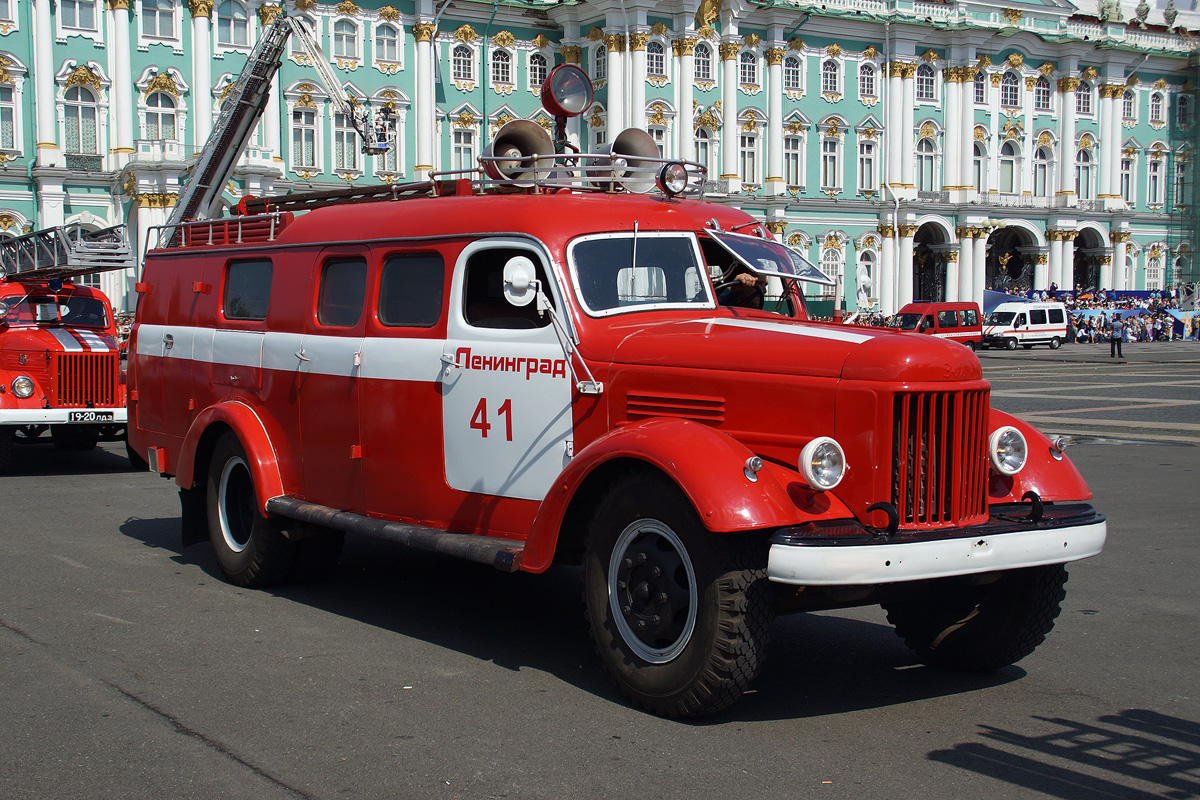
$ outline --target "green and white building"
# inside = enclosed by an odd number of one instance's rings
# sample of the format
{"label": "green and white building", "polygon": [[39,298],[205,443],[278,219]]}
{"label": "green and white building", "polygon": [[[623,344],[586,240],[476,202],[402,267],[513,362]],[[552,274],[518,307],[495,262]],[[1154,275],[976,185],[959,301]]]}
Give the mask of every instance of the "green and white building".
{"label": "green and white building", "polygon": [[[398,120],[398,146],[385,156],[362,156],[352,128],[332,103],[305,54],[294,48],[275,79],[268,110],[229,184],[226,199],[335,186],[421,180],[432,171],[468,168],[504,123],[520,118],[552,125],[539,103],[540,82],[556,63],[579,63],[597,84],[596,103],[569,131],[584,149],[608,142],[628,126],[648,130],[665,156],[699,161],[708,167],[710,198],[744,208],[838,279],[820,305],[893,311],[912,299],[981,299],[984,288],[1073,286],[1144,290],[1193,279],[1190,210],[1196,209],[1189,172],[1194,145],[1194,12],[1109,0],[1014,0],[1006,7],[969,0],[688,0],[654,3],[638,0],[369,1],[115,0],[0,0],[0,232],[7,235],[72,222],[95,228],[126,222],[141,248],[170,212],[190,157],[204,144],[225,95],[263,27],[279,13],[303,17],[316,34],[346,94],[373,110],[390,107]],[[131,307],[135,275],[106,274],[97,279],[118,307]]]}

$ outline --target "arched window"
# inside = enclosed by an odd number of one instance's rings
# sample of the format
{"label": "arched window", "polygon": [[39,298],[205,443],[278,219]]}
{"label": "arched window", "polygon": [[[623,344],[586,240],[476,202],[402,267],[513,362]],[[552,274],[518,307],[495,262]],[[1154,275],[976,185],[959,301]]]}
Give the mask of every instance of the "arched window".
{"label": "arched window", "polygon": [[840,71],[838,63],[831,59],[823,61],[821,70],[822,78],[822,93],[833,94],[839,93],[839,81]]}
{"label": "arched window", "polygon": [[377,61],[394,62],[399,61],[398,33],[395,27],[388,24],[381,24],[375,28],[375,56]]}
{"label": "arched window", "polygon": [[741,85],[754,86],[758,86],[758,79],[757,58],[752,52],[744,51],[739,55],[739,77]]}
{"label": "arched window", "polygon": [[982,142],[976,141],[973,145],[972,174],[972,184],[975,191],[984,193],[987,189],[986,180],[986,150]]}
{"label": "arched window", "polygon": [[706,128],[702,127],[695,130],[694,141],[695,146],[694,157],[695,161],[707,169],[710,167],[710,162],[712,133]]}
{"label": "arched window", "polygon": [[1081,199],[1089,200],[1093,198],[1092,186],[1093,158],[1090,150],[1086,148],[1081,148],[1077,151],[1076,164],[1076,195]]}
{"label": "arched window", "polygon": [[348,59],[356,59],[358,55],[358,30],[356,24],[348,20],[338,20],[333,26],[333,56]]}
{"label": "arched window", "polygon": [[607,67],[607,48],[603,45],[599,45],[593,52],[592,65],[593,63],[593,79],[598,81],[606,79]]}
{"label": "arched window", "polygon": [[492,52],[491,65],[492,82],[499,84],[512,84],[511,55],[507,50],[497,49]]}
{"label": "arched window", "polygon": [[1187,264],[1188,260],[1186,256],[1181,256],[1175,259],[1172,278],[1174,285],[1178,286],[1183,283],[1183,278],[1184,274],[1187,270]]}
{"label": "arched window", "polygon": [[987,81],[986,74],[981,70],[976,73],[974,80],[974,102],[977,104],[986,104],[986,95]]}
{"label": "arched window", "polygon": [[784,59],[783,68],[783,86],[785,90],[799,91],[801,82],[801,69],[800,60],[792,55]]}
{"label": "arched window", "polygon": [[169,38],[174,36],[174,0],[142,0],[141,20],[142,24],[142,35],[147,37],[162,38]]}
{"label": "arched window", "polygon": [[1161,122],[1165,121],[1164,108],[1164,99],[1161,93],[1156,92],[1151,94],[1149,103],[1150,119],[1151,122]]}
{"label": "arched window", "polygon": [[1034,106],[1036,111],[1051,111],[1052,94],[1049,80],[1044,76],[1040,76],[1035,83],[1034,92]]}
{"label": "arched window", "polygon": [[[830,247],[823,250],[819,266],[821,270],[827,277],[836,282],[841,272],[842,252],[836,248]],[[819,297],[832,297],[836,287],[822,284],[819,288]]]}
{"label": "arched window", "polygon": [[[301,57],[301,61],[307,57],[306,50],[299,37],[294,36],[290,38],[289,51],[290,55]],[[316,38],[317,25],[314,19],[303,15],[296,15],[293,20],[303,25],[310,35]]]}
{"label": "arched window", "polygon": [[146,105],[144,138],[151,140],[176,140],[176,107],[173,98],[164,92],[153,92],[146,99]]}
{"label": "arched window", "polygon": [[1122,100],[1122,119],[1128,121],[1132,121],[1136,119],[1136,98],[1135,93],[1131,90],[1127,90],[1123,93]]}
{"label": "arched window", "polygon": [[874,65],[869,63],[860,65],[859,74],[859,95],[862,97],[876,97],[876,70]]}
{"label": "arched window", "polygon": [[1092,114],[1092,88],[1090,83],[1086,81],[1082,81],[1077,88],[1075,92],[1076,113],[1082,115],[1088,115]]}
{"label": "arched window", "polygon": [[250,25],[249,14],[245,6],[234,0],[226,0],[218,5],[216,12],[217,20],[217,38],[218,44],[229,46],[249,46],[249,29]]}
{"label": "arched window", "polygon": [[1157,290],[1162,288],[1163,275],[1162,260],[1160,257],[1152,257],[1147,259],[1145,281],[1145,286],[1146,290]]}
{"label": "arched window", "polygon": [[646,51],[646,66],[647,74],[653,76],[665,76],[665,52],[662,43],[657,41],[651,41],[647,44]]}
{"label": "arched window", "polygon": [[919,191],[933,192],[935,185],[935,153],[936,147],[932,138],[924,137],[916,144],[917,158],[916,162],[917,176],[917,187]]}
{"label": "arched window", "polygon": [[1006,141],[1000,149],[999,177],[999,193],[1013,193],[1019,190],[1016,184],[1017,166],[1017,145],[1011,141]]}
{"label": "arched window", "polygon": [[710,46],[705,43],[698,43],[694,50],[694,70],[696,80],[712,81],[712,70],[713,52]]}
{"label": "arched window", "polygon": [[546,79],[548,74],[548,63],[546,57],[538,52],[530,56],[529,61],[529,84],[530,90],[538,91]]}
{"label": "arched window", "polygon": [[1177,114],[1178,126],[1185,127],[1190,124],[1190,97],[1187,95],[1179,95],[1177,101]]}
{"label": "arched window", "polygon": [[1049,147],[1039,147],[1034,154],[1033,172],[1034,182],[1034,195],[1041,197],[1050,197],[1051,184],[1050,153]]}
{"label": "arched window", "polygon": [[1020,106],[1019,90],[1020,82],[1018,77],[1012,70],[1004,73],[1001,81],[1000,90],[1000,103],[1002,107],[1009,108],[1015,108]]}
{"label": "arched window", "polygon": [[875,254],[872,250],[860,250],[858,257],[858,264],[856,278],[857,289],[856,293],[859,311],[865,309],[870,303],[873,295],[876,269]]}
{"label": "arched window", "polygon": [[84,154],[98,154],[98,104],[95,96],[87,87],[75,86],[66,90],[64,103],[66,140],[64,145],[65,153]]}
{"label": "arched window", "polygon": [[927,64],[922,64],[917,68],[916,75],[916,100],[931,101],[935,99],[935,73],[932,67]]}
{"label": "arched window", "polygon": [[452,76],[454,80],[465,81],[469,81],[474,80],[473,50],[465,44],[461,44],[454,47],[451,58],[452,62]]}

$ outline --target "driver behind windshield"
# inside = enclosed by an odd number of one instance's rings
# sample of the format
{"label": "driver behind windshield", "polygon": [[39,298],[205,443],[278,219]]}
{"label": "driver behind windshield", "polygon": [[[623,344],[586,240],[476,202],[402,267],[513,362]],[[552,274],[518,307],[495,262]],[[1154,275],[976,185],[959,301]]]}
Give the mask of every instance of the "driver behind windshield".
{"label": "driver behind windshield", "polygon": [[742,265],[735,269],[734,274],[718,283],[717,300],[720,305],[730,307],[740,307],[762,309],[764,305],[765,295],[767,287],[767,280],[765,276],[756,275]]}

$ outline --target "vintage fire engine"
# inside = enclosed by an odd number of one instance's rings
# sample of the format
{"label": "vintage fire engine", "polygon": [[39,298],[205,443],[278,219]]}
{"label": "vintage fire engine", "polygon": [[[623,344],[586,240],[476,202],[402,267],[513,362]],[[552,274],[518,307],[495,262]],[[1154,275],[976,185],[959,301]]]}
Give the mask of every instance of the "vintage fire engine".
{"label": "vintage fire engine", "polygon": [[[345,533],[368,535],[516,571],[540,573],[557,564],[582,565],[586,611],[599,655],[615,682],[636,704],[668,717],[710,713],[731,704],[750,686],[764,658],[773,614],[881,603],[901,636],[929,664],[988,671],[1025,658],[1049,632],[1064,594],[1065,564],[1101,551],[1106,520],[1087,503],[1091,493],[1058,442],[989,406],[989,386],[970,350],[927,336],[809,322],[799,285],[820,273],[743,212],[696,198],[705,178],[699,166],[662,160],[648,135],[625,132],[599,154],[566,154],[532,123],[500,130],[478,173],[435,176],[428,182],[248,201],[245,216],[171,223],[146,258],[130,354],[130,443],[152,468],[179,484],[185,545],[208,539],[228,580],[249,587],[318,576],[335,566]],[[559,67],[542,95],[556,117],[584,111],[592,98],[581,71]]]}
{"label": "vintage fire engine", "polygon": [[48,431],[55,446],[69,450],[91,450],[97,442],[124,439],[126,419],[125,388],[118,350],[114,314],[106,297],[94,288],[69,282],[75,277],[133,265],[133,256],[123,227],[88,232],[78,225],[69,225],[5,240],[0,246],[0,473],[7,469],[13,458],[14,444],[35,442]]}

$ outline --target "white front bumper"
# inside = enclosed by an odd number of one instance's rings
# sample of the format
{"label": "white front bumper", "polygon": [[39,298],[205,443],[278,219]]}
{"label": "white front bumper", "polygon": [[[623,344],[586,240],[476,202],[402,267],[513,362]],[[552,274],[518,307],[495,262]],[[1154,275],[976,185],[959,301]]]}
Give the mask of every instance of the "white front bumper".
{"label": "white front bumper", "polygon": [[[118,408],[56,409],[0,409],[0,425],[72,424],[100,424],[104,425],[123,424],[127,423],[127,409],[123,407]],[[70,413],[89,413],[109,413],[113,415],[111,420],[78,420],[69,422]]]}
{"label": "white front bumper", "polygon": [[922,580],[1075,561],[1099,554],[1106,540],[1106,523],[1102,521],[1081,526],[990,534],[979,536],[927,541],[842,545],[814,544],[771,544],[768,566],[768,579],[781,583],[811,586],[867,585]]}

